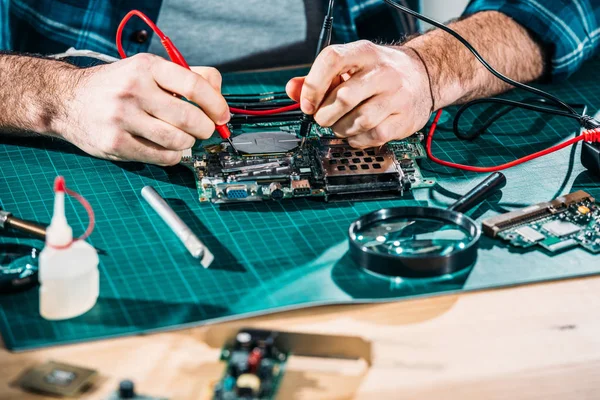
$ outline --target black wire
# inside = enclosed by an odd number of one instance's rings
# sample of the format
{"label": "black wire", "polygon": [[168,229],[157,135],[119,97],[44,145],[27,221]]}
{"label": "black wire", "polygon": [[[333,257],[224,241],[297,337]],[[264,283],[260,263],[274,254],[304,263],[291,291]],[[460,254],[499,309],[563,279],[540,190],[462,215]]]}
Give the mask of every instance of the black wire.
{"label": "black wire", "polygon": [[[517,108],[558,116],[574,119],[581,123],[582,118],[580,114],[574,114],[549,107],[556,107],[556,105],[549,103],[545,98],[537,98],[525,99],[521,101],[517,101],[499,98],[486,98],[484,99],[477,99],[464,104],[456,113],[453,123],[453,132],[459,139],[466,140],[473,140],[477,138],[482,134],[496,121]],[[483,125],[473,132],[467,133],[460,132],[460,119],[467,110],[473,106],[486,103],[495,104],[500,104],[508,107],[488,119]],[[585,108],[584,104],[567,104],[572,108]],[[530,103],[541,103],[547,105],[546,107],[535,105]]]}

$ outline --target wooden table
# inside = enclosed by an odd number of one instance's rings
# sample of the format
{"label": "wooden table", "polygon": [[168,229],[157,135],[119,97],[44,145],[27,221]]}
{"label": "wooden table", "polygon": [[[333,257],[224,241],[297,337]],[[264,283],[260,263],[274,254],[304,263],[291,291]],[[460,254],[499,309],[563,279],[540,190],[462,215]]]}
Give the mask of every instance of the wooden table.
{"label": "wooden table", "polygon": [[[204,399],[209,391],[209,382],[216,380],[223,371],[218,362],[219,348],[208,346],[207,339],[235,326],[249,326],[306,332],[360,335],[372,342],[374,353],[373,365],[362,374],[357,366],[347,367],[347,361],[327,361],[315,371],[311,371],[313,364],[304,359],[297,363],[300,372],[289,371],[280,398],[288,399],[574,399],[600,399],[600,277],[459,295],[452,295],[386,304],[313,308],[235,322],[174,332],[101,341],[15,354],[0,349],[0,399],[41,399],[36,395],[28,395],[8,386],[25,368],[50,359],[97,369],[102,376],[98,385],[83,398],[103,400],[125,378],[133,379],[140,393],[179,399]],[[334,371],[344,367],[344,373]]]}

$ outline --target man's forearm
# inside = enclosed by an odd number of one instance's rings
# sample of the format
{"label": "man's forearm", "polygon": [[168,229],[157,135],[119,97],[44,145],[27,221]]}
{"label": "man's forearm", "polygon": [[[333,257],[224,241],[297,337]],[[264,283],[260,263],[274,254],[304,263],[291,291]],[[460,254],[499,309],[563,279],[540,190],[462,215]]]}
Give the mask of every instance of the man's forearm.
{"label": "man's forearm", "polygon": [[60,124],[65,118],[64,99],[68,96],[73,84],[75,67],[66,63],[34,57],[8,54],[0,54],[0,134],[8,133],[35,132],[42,134],[56,135]]}
{"label": "man's forearm", "polygon": [[[428,70],[435,109],[439,109],[449,105],[496,94],[507,90],[511,87],[495,77],[457,40],[445,32],[436,29],[411,40],[403,45],[417,52]],[[505,75],[517,81],[526,82],[540,78],[544,69],[544,57],[539,46],[524,28],[505,15],[497,12],[483,12],[449,25],[471,43],[489,63],[494,68]]]}

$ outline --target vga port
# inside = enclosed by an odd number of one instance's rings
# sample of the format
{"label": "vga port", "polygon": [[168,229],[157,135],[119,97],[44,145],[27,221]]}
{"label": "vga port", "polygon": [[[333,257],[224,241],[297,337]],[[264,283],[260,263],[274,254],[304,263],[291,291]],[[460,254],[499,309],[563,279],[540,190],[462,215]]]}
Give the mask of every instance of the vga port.
{"label": "vga port", "polygon": [[233,186],[230,186],[225,189],[225,194],[227,198],[232,199],[243,199],[248,197],[248,193],[246,185],[237,185]]}

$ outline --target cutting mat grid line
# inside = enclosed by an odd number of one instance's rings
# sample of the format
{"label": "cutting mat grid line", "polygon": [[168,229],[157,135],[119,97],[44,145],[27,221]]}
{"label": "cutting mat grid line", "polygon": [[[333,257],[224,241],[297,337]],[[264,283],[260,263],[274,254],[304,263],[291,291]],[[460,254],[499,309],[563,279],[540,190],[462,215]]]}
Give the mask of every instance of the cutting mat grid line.
{"label": "cutting mat grid line", "polygon": [[[183,167],[162,168],[132,163],[119,163],[95,159],[60,141],[40,138],[20,139],[0,137],[0,205],[23,218],[49,222],[52,210],[52,182],[57,173],[64,175],[70,187],[86,196],[96,211],[97,227],[89,241],[100,250],[101,292],[99,302],[90,312],[71,321],[47,322],[39,317],[37,289],[14,295],[0,296],[0,328],[7,348],[19,350],[160,330],[314,304],[369,302],[504,286],[600,273],[598,258],[578,249],[551,257],[539,252],[515,252],[484,238],[478,262],[471,271],[434,280],[383,280],[362,272],[348,259],[346,234],[349,224],[359,216],[382,207],[419,204],[446,206],[453,200],[435,191],[420,190],[401,200],[327,204],[305,200],[276,203],[254,203],[219,206],[198,201],[192,174]],[[483,165],[504,163],[565,140],[574,134],[577,126],[571,121],[515,111],[503,117],[483,136],[472,143],[457,140],[451,132],[451,109],[441,122],[434,146],[436,156],[456,162]],[[583,189],[600,198],[600,181],[583,170],[577,159],[568,177],[568,149],[505,172],[509,182],[502,194],[475,211],[478,219],[493,215],[493,206],[535,203],[548,200],[564,184],[564,192]],[[203,269],[141,198],[140,191],[144,185],[153,185],[218,257],[209,270]],[[547,88],[569,102],[586,102],[592,111],[600,106],[600,90],[595,76],[600,60],[592,61],[569,82]],[[251,74],[231,74],[224,77],[224,93],[256,93],[282,90],[288,79],[306,71],[283,71]],[[458,196],[483,178],[479,175],[452,170],[424,161],[422,165],[424,176],[436,178],[440,186]],[[76,202],[69,201],[67,215],[77,234],[83,231],[88,221],[84,211]],[[490,115],[486,106],[465,113],[464,127],[483,122],[481,115]],[[39,241],[3,234],[0,244],[13,243],[41,246]],[[506,96],[515,99],[524,96],[513,91]]]}

